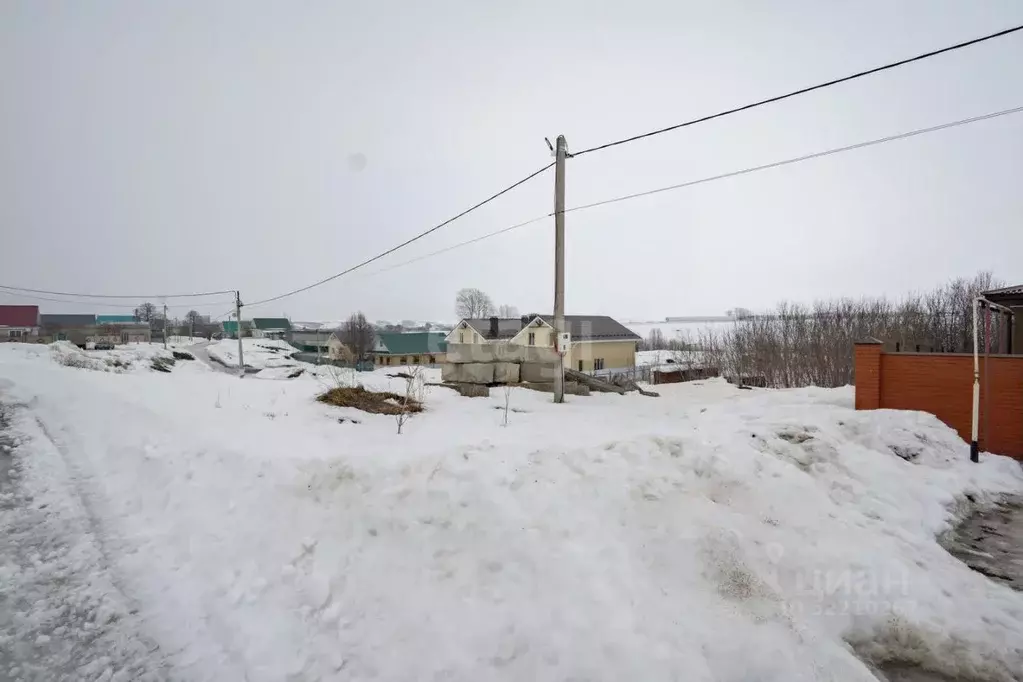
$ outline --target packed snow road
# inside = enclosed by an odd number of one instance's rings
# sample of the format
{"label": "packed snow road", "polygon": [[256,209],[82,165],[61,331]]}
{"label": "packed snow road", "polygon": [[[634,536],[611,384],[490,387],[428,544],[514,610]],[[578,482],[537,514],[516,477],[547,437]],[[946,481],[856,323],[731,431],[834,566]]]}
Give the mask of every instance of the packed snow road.
{"label": "packed snow road", "polygon": [[[97,529],[64,466],[60,452],[23,407],[3,401],[3,388],[0,384],[0,680],[166,680],[163,658],[156,644],[141,634],[139,621],[131,605],[114,582]],[[49,488],[29,490],[20,482],[24,476],[43,473]]]}
{"label": "packed snow road", "polygon": [[[940,546],[936,538],[953,524],[968,495],[981,506],[1023,490],[1019,464],[990,454],[972,466],[957,435],[928,414],[852,411],[850,390],[739,391],[719,381],[663,386],[661,399],[598,394],[556,407],[545,394],[515,389],[505,427],[502,395],[473,400],[439,388],[424,396],[426,407],[397,436],[394,419],[314,402],[324,387],[353,379],[324,367],[294,379],[242,380],[196,363],[179,363],[169,374],[101,362],[68,362],[40,347],[0,344],[5,399],[22,404],[11,430],[17,445],[19,507],[47,524],[78,523],[46,530],[76,553],[72,572],[89,586],[71,593],[104,597],[84,623],[104,622],[117,655],[80,678],[168,674],[174,679],[223,681],[448,679],[453,680],[876,680],[878,669],[936,673],[962,680],[1016,681],[1023,666],[1023,595],[972,571]],[[47,566],[61,557],[27,548],[28,558],[4,558],[3,576],[22,571],[10,593],[62,602],[74,601],[42,577],[12,566]],[[6,629],[4,645],[61,641],[55,625]],[[373,371],[357,375],[368,387],[403,391],[403,382]]]}

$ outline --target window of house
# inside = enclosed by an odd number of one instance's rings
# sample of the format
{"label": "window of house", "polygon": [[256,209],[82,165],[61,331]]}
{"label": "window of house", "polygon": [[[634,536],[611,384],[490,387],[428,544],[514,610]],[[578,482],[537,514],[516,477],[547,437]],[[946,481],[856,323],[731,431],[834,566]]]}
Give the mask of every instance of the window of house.
{"label": "window of house", "polygon": [[578,371],[582,372],[583,370],[583,360],[579,360],[578,363]]}
{"label": "window of house", "polygon": [[429,356],[429,364],[435,364],[435,360],[434,356]]}
{"label": "window of house", "polygon": [[407,358],[406,356],[402,356],[400,359],[400,364],[406,364],[407,362]]}
{"label": "window of house", "polygon": [[465,335],[464,331],[459,331],[459,343],[464,343],[465,341]]}
{"label": "window of house", "polygon": [[60,341],[61,340],[67,340],[67,334],[63,332],[58,332],[56,336],[56,340]]}
{"label": "window of house", "polygon": [[9,338],[18,338],[22,337],[24,333],[23,330],[17,329],[9,330]]}
{"label": "window of house", "polygon": [[420,365],[420,356],[413,356],[412,364],[418,365],[419,363]]}
{"label": "window of house", "polygon": [[597,358],[593,360],[594,366],[594,370],[604,370],[604,359],[600,358]]}
{"label": "window of house", "polygon": [[532,346],[535,345],[535,333],[533,332],[529,332],[528,335],[528,345]]}

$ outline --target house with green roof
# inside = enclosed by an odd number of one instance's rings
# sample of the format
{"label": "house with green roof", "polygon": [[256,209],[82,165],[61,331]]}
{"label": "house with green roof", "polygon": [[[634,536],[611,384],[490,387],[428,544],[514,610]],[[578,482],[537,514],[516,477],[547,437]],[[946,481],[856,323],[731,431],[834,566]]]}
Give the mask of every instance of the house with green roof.
{"label": "house with green roof", "polygon": [[139,323],[139,320],[134,315],[114,314],[99,314],[95,316],[95,323],[103,325],[106,324],[116,324],[114,325],[125,324],[130,325]]}
{"label": "house with green roof", "polygon": [[286,318],[253,318],[252,322],[253,326],[253,336],[259,338],[265,338],[290,340],[292,328],[290,321]]}
{"label": "house with green roof", "polygon": [[372,353],[376,366],[431,365],[445,363],[447,345],[445,332],[378,332]]}
{"label": "house with green roof", "polygon": [[[224,336],[228,338],[237,338],[238,330],[238,322],[235,320],[225,320],[221,323]],[[242,336],[250,336],[252,328],[252,321],[246,320],[242,320]]]}

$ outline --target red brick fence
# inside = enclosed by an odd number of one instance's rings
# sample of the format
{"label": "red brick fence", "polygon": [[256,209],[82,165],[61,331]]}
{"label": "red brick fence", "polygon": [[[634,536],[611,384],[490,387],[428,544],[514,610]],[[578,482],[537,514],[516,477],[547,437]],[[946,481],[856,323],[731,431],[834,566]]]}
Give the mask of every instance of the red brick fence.
{"label": "red brick fence", "polygon": [[[864,343],[855,345],[855,409],[893,409],[918,410],[931,413],[956,430],[965,441],[970,442],[973,380],[973,356],[969,354],[884,352],[881,343]],[[1023,355],[992,355],[980,357],[980,399],[979,444],[981,450],[1023,459]]]}

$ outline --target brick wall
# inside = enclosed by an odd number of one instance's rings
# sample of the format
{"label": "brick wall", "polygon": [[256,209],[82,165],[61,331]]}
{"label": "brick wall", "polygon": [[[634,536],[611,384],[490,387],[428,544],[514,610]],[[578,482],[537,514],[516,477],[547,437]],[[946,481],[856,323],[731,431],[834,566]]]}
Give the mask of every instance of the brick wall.
{"label": "brick wall", "polygon": [[[973,356],[968,354],[885,353],[879,343],[856,344],[855,353],[856,409],[895,409],[918,410],[931,413],[956,430],[965,441],[969,442],[971,434],[973,371]],[[1023,459],[1023,356],[994,355],[987,359],[980,357],[980,403],[979,442],[981,450]]]}

